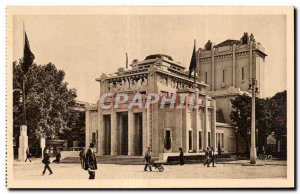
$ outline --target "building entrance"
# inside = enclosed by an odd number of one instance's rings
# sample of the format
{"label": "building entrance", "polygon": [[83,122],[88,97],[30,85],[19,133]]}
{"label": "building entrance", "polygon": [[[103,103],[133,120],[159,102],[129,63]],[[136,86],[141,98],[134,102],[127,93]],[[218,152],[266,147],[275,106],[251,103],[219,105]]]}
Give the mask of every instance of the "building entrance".
{"label": "building entrance", "polygon": [[143,120],[142,113],[134,113],[134,133],[133,137],[134,149],[134,155],[140,156],[138,155],[143,155]]}
{"label": "building entrance", "polygon": [[104,153],[102,154],[106,155],[110,155],[111,153],[111,115],[103,115],[104,127],[104,141],[102,145],[104,146]]}
{"label": "building entrance", "polygon": [[119,142],[118,149],[118,154],[121,155],[128,155],[128,113],[126,112],[119,112],[121,113],[117,113],[117,134]]}

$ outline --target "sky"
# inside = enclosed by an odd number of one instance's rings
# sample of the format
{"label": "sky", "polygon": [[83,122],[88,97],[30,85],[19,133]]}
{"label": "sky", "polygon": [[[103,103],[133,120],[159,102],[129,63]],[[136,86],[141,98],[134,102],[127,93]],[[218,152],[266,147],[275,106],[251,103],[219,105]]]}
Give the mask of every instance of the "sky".
{"label": "sky", "polygon": [[170,55],[176,61],[180,62],[183,66],[188,67],[191,57],[194,41],[196,39],[197,48],[202,47],[209,40],[217,44],[227,39],[240,39],[244,32],[253,33],[256,40],[265,47],[267,55],[265,62],[265,95],[272,96],[277,92],[286,90],[286,50],[287,46],[286,37],[286,17],[282,15],[222,15],[99,15],[16,15],[13,20],[13,61],[22,58],[23,46],[23,21],[30,43],[31,49],[35,56],[35,63],[40,64],[54,63],[57,68],[65,71],[66,75],[65,80],[69,83],[68,87],[77,89],[78,100],[95,103],[99,97],[100,93],[99,83],[94,80],[100,77],[102,73],[110,74],[116,72],[119,67],[125,67],[126,59],[125,55],[127,51],[130,63],[133,59],[143,60],[147,55],[160,53]]}

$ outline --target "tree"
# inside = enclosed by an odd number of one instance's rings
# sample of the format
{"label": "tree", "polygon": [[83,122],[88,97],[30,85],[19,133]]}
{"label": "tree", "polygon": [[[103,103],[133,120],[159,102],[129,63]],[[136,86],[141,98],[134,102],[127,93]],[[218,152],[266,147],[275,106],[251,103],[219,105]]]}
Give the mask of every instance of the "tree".
{"label": "tree", "polygon": [[28,135],[31,138],[38,139],[42,137],[50,139],[55,138],[60,131],[68,127],[67,123],[70,117],[70,108],[74,106],[76,96],[76,90],[67,88],[68,83],[64,81],[65,76],[65,72],[56,68],[54,64],[50,63],[43,65],[32,64],[25,77],[25,92],[26,98],[22,99],[20,90],[22,85],[22,70],[21,65],[22,61],[13,63],[13,87],[14,91],[13,100],[13,121],[15,130],[21,125],[22,109],[22,101],[25,100],[27,119]]}
{"label": "tree", "polygon": [[[257,145],[260,147],[266,144],[266,140],[267,136],[274,132],[276,138],[280,138],[282,135],[286,135],[286,129],[287,125],[286,120],[286,91],[275,94],[272,98],[260,99],[262,98],[256,98],[256,112],[255,110],[256,118],[257,140]],[[238,130],[238,134],[242,136],[245,141],[246,145],[246,150],[248,153],[250,146],[250,141],[251,119],[251,97],[246,95],[241,95],[231,100],[233,110],[230,114],[231,119],[236,125]]]}
{"label": "tree", "polygon": [[244,139],[246,146],[246,151],[248,154],[250,146],[249,142],[250,142],[249,132],[251,125],[251,99],[249,96],[245,95],[241,95],[231,99],[232,106],[234,110],[230,113],[230,117],[233,122],[236,123],[236,126],[238,130],[238,135],[239,135]]}
{"label": "tree", "polygon": [[273,131],[276,138],[276,139],[280,139],[282,136],[287,134],[287,91],[285,90],[286,91],[276,93],[270,100],[271,113],[272,117],[271,123],[271,127],[272,133]]}
{"label": "tree", "polygon": [[74,110],[70,111],[70,117],[67,123],[67,125],[68,127],[63,129],[59,134],[59,136],[62,140],[63,139],[67,140],[69,145],[74,141],[78,141],[79,142],[79,146],[81,147],[85,145],[85,112],[78,111]]}

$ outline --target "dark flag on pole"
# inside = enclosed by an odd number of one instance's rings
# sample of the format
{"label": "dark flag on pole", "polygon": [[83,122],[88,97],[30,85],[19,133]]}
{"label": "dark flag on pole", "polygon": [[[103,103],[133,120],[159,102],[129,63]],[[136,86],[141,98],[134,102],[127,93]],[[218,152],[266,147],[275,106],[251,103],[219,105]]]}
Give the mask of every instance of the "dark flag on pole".
{"label": "dark flag on pole", "polygon": [[190,62],[189,71],[189,80],[191,78],[193,70],[194,72],[196,68],[196,46],[194,42],[194,47],[192,57]]}
{"label": "dark flag on pole", "polygon": [[26,32],[25,33],[25,40],[24,49],[23,58],[23,62],[22,66],[23,74],[26,74],[29,68],[32,64],[35,58],[34,54],[31,51],[30,46]]}
{"label": "dark flag on pole", "polygon": [[128,69],[128,54],[126,52],[126,69]]}

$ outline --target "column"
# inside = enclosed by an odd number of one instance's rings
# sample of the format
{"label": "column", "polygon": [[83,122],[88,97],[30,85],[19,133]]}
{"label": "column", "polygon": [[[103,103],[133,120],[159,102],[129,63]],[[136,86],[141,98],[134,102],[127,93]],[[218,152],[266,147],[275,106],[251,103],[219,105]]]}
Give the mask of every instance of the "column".
{"label": "column", "polygon": [[185,102],[185,108],[182,109],[183,113],[183,126],[182,131],[183,129],[182,133],[183,143],[182,147],[183,146],[182,148],[187,154],[189,150],[188,141],[188,133],[187,135],[188,131],[187,121],[188,113],[188,106]]}
{"label": "column", "polygon": [[87,107],[87,109],[85,113],[85,128],[86,126],[85,135],[85,146],[87,150],[89,148],[90,138],[89,136],[90,132],[90,123],[89,125],[90,114],[89,107]]}
{"label": "column", "polygon": [[249,82],[251,82],[251,77],[255,77],[253,75],[253,69],[252,71],[253,66],[252,68],[253,64],[252,59],[252,53],[253,55],[252,50],[252,41],[249,41]]}
{"label": "column", "polygon": [[207,117],[208,113],[208,100],[206,95],[205,100],[204,115],[204,122],[203,137],[203,148],[205,151],[208,146],[208,115]]}
{"label": "column", "polygon": [[150,143],[151,139],[150,141],[149,125],[149,109],[144,108],[142,114],[142,125],[143,129],[142,131],[143,135],[142,133],[143,141],[143,148],[142,153],[145,153],[147,149],[147,147],[150,147]]}
{"label": "column", "polygon": [[216,150],[214,151],[217,151],[216,144],[216,101],[214,100],[213,99],[212,104],[213,106],[211,114],[211,143],[212,147]]}
{"label": "column", "polygon": [[[147,145],[144,147],[148,148],[146,147],[151,147],[151,140],[152,142],[151,135],[151,124],[150,126],[151,118],[150,120],[151,115],[150,115],[151,113],[149,108],[146,109],[145,107],[146,116],[145,114],[146,117],[143,117],[143,121],[144,119],[146,123],[145,124],[145,128],[144,128],[143,129],[143,133],[145,133],[146,139],[145,144]],[[143,150],[143,154],[145,151],[147,150]],[[144,124],[143,126],[144,127]]]}
{"label": "column", "polygon": [[98,124],[97,122],[98,129],[99,133],[98,131],[99,136],[97,141],[99,142],[98,145],[99,155],[104,155],[105,147],[105,142],[104,129],[105,125],[104,127],[103,112],[103,111],[99,106],[98,108]]}
{"label": "column", "polygon": [[134,133],[135,127],[134,122],[136,122],[134,118],[134,115],[132,109],[129,109],[128,112],[128,155],[130,156],[134,155],[135,152],[134,147]]}
{"label": "column", "polygon": [[215,89],[215,69],[214,54],[214,49],[212,44],[211,53],[211,62],[212,60],[211,67],[211,91],[214,91]]}
{"label": "column", "polygon": [[197,87],[196,89],[197,91],[195,93],[196,96],[195,101],[196,107],[193,112],[194,112],[193,127],[194,125],[193,132],[193,149],[196,150],[197,153],[199,149],[199,139],[198,135],[199,135],[198,131],[199,127],[199,112],[198,108],[199,108],[198,102],[199,94]]}
{"label": "column", "polygon": [[236,60],[235,62],[236,57],[235,55],[236,49],[236,44],[233,44],[233,48],[232,57],[233,57],[232,60],[232,86],[235,87],[236,87],[236,71],[235,73],[236,65]]}
{"label": "column", "polygon": [[117,143],[118,143],[117,138],[117,116],[115,111],[112,105],[111,110],[111,155],[117,155],[118,151],[117,152],[118,148]]}
{"label": "column", "polygon": [[28,141],[27,130],[27,126],[25,125],[21,125],[20,128],[19,144],[18,153],[18,159],[23,162],[25,161],[26,157],[26,150],[28,147]]}

